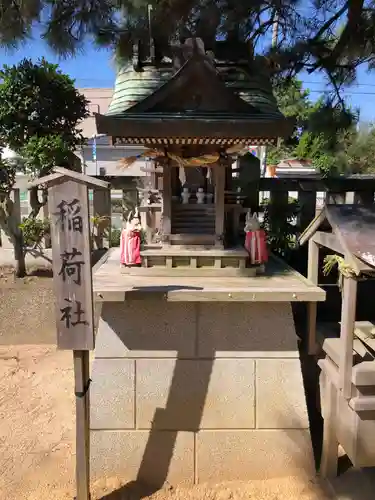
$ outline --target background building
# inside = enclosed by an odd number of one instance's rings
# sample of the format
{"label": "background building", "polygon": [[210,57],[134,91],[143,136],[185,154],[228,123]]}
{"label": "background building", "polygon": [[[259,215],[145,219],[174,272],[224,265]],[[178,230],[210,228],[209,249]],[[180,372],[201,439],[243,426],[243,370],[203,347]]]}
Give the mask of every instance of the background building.
{"label": "background building", "polygon": [[140,167],[145,164],[145,160],[141,160],[137,161],[128,168],[118,168],[118,161],[122,158],[140,154],[144,149],[140,147],[122,146],[113,146],[107,136],[97,136],[94,113],[98,113],[102,114],[106,113],[111,101],[113,93],[113,89],[107,88],[83,88],[78,90],[83,94],[89,102],[90,115],[82,124],[83,134],[87,141],[87,145],[83,147],[79,154],[83,162],[83,169],[87,175],[98,176],[116,176],[139,177],[144,175]]}

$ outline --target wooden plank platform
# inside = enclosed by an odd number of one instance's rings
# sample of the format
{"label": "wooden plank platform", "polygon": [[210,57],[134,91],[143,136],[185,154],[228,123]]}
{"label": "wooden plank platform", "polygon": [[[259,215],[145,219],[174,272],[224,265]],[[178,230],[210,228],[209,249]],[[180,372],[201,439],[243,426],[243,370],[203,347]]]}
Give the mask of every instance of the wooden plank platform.
{"label": "wooden plank platform", "polygon": [[254,277],[235,277],[231,278],[211,277],[200,278],[196,277],[167,277],[133,276],[121,273],[120,266],[120,248],[113,248],[107,253],[100,266],[94,271],[93,280],[94,296],[97,301],[123,301],[128,297],[142,296],[146,293],[152,293],[164,300],[173,301],[195,301],[254,302],[313,302],[325,300],[325,292],[320,288],[314,285],[300,274],[278,259],[271,257],[264,274]]}

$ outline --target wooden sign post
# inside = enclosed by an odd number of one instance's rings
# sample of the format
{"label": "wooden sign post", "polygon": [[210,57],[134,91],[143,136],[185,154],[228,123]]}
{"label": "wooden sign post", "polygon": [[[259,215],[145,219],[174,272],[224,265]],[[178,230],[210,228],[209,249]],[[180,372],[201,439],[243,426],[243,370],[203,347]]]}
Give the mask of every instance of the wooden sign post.
{"label": "wooden sign post", "polygon": [[76,476],[77,500],[90,500],[89,449],[89,351],[94,349],[94,316],[92,282],[90,226],[88,198],[88,186],[108,188],[108,183],[65,169],[56,167],[52,174],[33,182],[31,186],[43,184],[48,187],[48,205],[51,225],[52,252],[57,338],[57,348],[73,350],[76,406]]}

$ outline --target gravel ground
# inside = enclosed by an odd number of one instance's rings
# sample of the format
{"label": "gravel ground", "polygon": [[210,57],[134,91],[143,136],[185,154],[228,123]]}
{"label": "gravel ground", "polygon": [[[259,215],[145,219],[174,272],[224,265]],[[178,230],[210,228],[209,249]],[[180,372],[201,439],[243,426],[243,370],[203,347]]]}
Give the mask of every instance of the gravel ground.
{"label": "gravel ground", "polygon": [[14,274],[11,269],[2,267],[0,270],[0,345],[4,345],[45,344],[50,345],[56,342],[55,322],[54,313],[54,299],[52,279],[47,277],[28,276],[22,279],[15,279]]}
{"label": "gravel ground", "polygon": [[[24,346],[0,347],[0,498],[4,500],[59,500],[72,498],[74,493],[74,413],[72,357],[69,351],[57,351],[54,346]],[[304,500],[324,500],[329,499],[316,482],[294,478],[284,478],[280,480],[225,484],[212,487],[203,485],[191,488],[171,489],[160,491],[152,496],[152,500],[243,500],[252,498],[259,500],[281,500],[300,498]],[[124,500],[134,500],[147,497],[147,492],[136,486],[126,485],[126,480],[117,478],[105,478],[92,485],[93,499]]]}
{"label": "gravel ground", "polygon": [[[11,274],[3,269],[0,273],[0,494],[1,500],[61,500],[73,498],[75,489],[75,463],[72,353],[68,351],[57,351],[54,345],[50,345],[54,340],[53,298],[51,279],[31,277],[16,281]],[[127,482],[126,478],[104,478],[92,485],[92,500],[137,500],[144,498],[159,500],[327,500],[331,497],[315,478],[288,477],[264,481],[254,481],[247,483],[229,483],[217,485],[201,485],[189,488],[169,488],[158,492],[149,497],[147,491],[136,485]],[[346,484],[339,478],[340,500],[373,500],[374,487],[370,488],[370,496],[366,497],[362,488],[353,488],[353,480],[349,479]],[[362,483],[362,476],[355,477],[355,484]]]}

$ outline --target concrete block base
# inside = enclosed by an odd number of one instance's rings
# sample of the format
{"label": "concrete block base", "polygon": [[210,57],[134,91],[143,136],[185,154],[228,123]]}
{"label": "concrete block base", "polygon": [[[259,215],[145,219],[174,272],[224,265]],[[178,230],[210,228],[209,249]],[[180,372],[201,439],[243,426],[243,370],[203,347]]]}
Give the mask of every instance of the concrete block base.
{"label": "concrete block base", "polygon": [[96,430],[91,432],[91,461],[93,481],[104,477],[117,477],[132,481],[138,480],[159,488],[167,482],[174,485],[190,485],[198,483],[216,483],[224,481],[245,481],[292,476],[312,476],[314,472],[310,441],[310,434],[308,430],[293,429],[288,431],[280,430],[247,430],[183,432],[171,431],[148,431],[132,430],[122,431]]}
{"label": "concrete block base", "polygon": [[91,384],[91,464],[93,477],[116,476],[130,480],[138,479],[160,487],[167,481],[174,484],[274,478],[290,475],[312,474],[314,470],[306,406],[291,307],[289,303],[168,303],[160,300],[136,299],[125,303],[104,303],[99,324]]}

